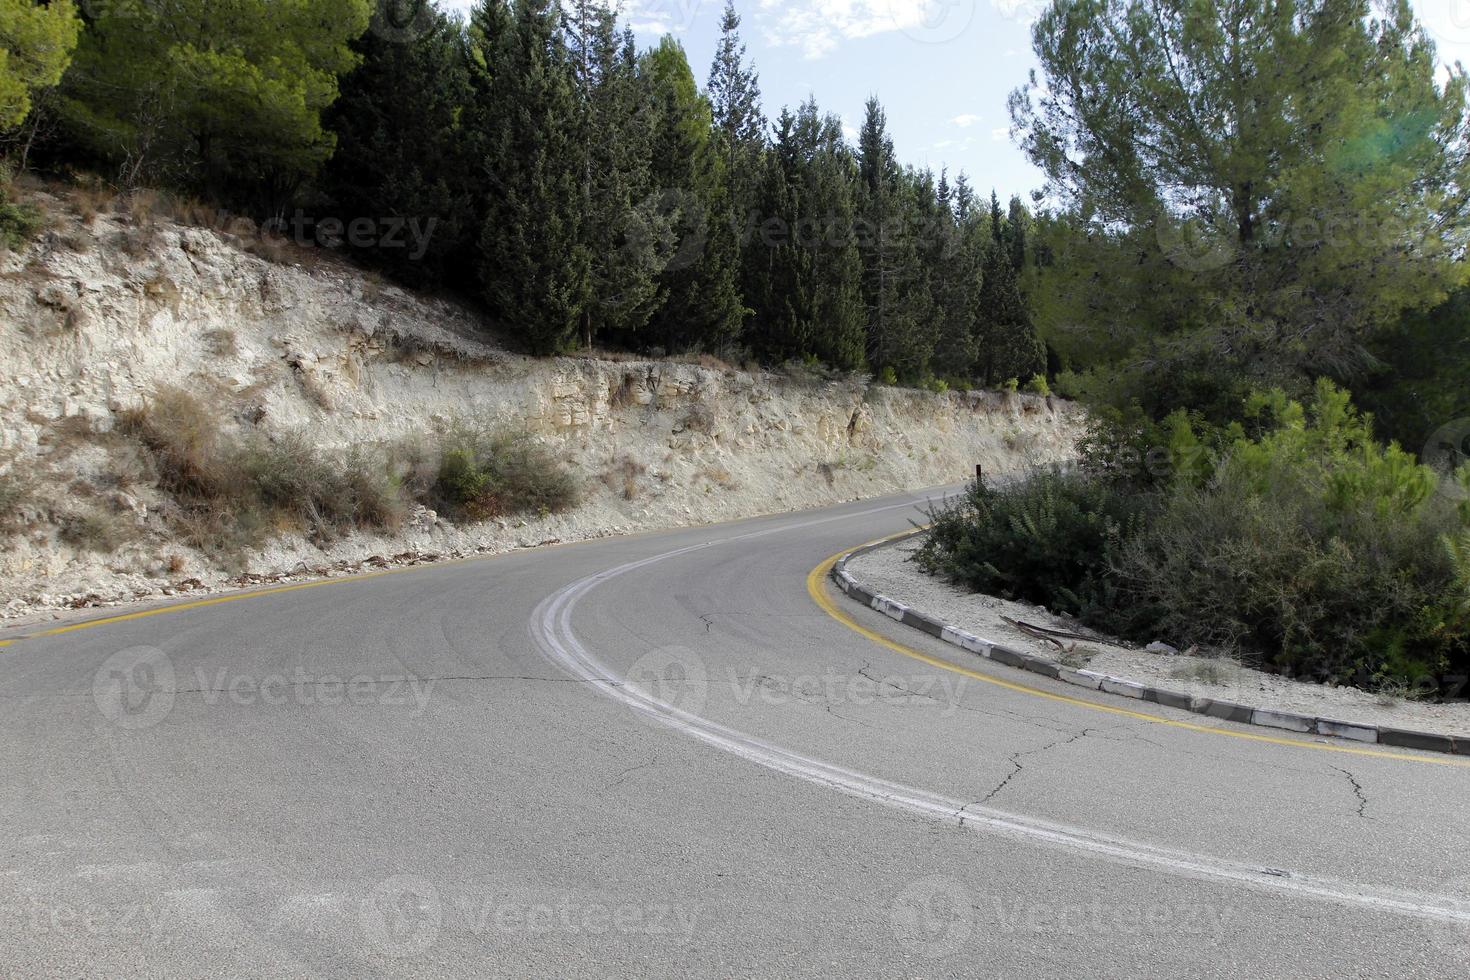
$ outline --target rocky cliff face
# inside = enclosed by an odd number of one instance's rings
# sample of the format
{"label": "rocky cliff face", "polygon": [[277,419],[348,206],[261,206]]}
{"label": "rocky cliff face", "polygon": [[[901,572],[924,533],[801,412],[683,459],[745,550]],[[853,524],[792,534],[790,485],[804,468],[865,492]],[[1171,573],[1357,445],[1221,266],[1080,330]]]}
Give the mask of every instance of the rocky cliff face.
{"label": "rocky cliff face", "polygon": [[[1,523],[0,602],[10,616],[41,606],[108,602],[186,588],[212,588],[284,574],[307,574],[395,556],[442,556],[754,515],[954,482],[972,474],[977,463],[998,474],[1067,456],[1081,424],[1075,409],[1046,399],[990,393],[932,394],[874,386],[863,379],[794,376],[680,362],[580,358],[528,359],[485,342],[474,314],[449,303],[419,298],[335,262],[296,265],[305,252],[265,259],[248,250],[252,242],[209,230],[103,213],[86,222],[55,204],[51,230],[24,251],[0,255],[0,478],[25,493]],[[469,422],[527,431],[567,461],[588,488],[586,503],[575,513],[538,520],[456,527],[423,510],[392,539],[360,534],[322,549],[289,532],[248,560],[245,578],[170,540],[157,512],[163,497],[133,463],[137,448],[116,428],[121,414],[140,406],[161,383],[183,387],[204,399],[228,427],[304,435],[324,448],[431,438],[435,432]],[[80,519],[103,521],[115,532],[82,540],[66,531]]]}

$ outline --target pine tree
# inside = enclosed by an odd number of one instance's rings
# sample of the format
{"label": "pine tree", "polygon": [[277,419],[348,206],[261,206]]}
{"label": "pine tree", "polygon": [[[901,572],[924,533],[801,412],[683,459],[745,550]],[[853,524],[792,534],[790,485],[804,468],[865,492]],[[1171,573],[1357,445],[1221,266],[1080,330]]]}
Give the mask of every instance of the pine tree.
{"label": "pine tree", "polygon": [[[747,49],[739,34],[741,20],[731,0],[727,0],[721,25],[721,35],[708,79],[707,91],[713,119],[715,155],[721,167],[711,213],[712,227],[710,249],[723,269],[727,264],[739,267],[731,283],[722,278],[716,281],[719,308],[729,310],[732,305],[729,289],[741,294],[742,320],[752,315],[749,284],[742,291],[734,285],[749,276],[749,264],[771,256],[758,256],[748,262],[744,250],[751,237],[744,226],[757,217],[771,214],[760,209],[759,201],[765,165],[768,123],[761,109],[758,75],[747,61]],[[729,323],[720,332],[729,333]]]}
{"label": "pine tree", "polygon": [[735,240],[726,215],[723,164],[714,143],[713,122],[709,103],[699,92],[681,44],[668,35],[640,59],[640,74],[652,104],[653,179],[662,210],[670,220],[670,236],[661,255],[663,266],[659,279],[664,299],[649,330],[670,351],[693,348],[727,351],[739,335],[745,312],[738,291]]}
{"label": "pine tree", "polygon": [[34,92],[57,85],[70,62],[79,37],[81,21],[71,0],[59,0],[39,5],[33,0],[0,0],[0,132],[19,126],[30,112]]}
{"label": "pine tree", "polygon": [[936,338],[932,299],[912,231],[923,221],[922,194],[916,176],[902,173],[895,162],[893,144],[887,133],[886,116],[877,98],[869,98],[859,141],[860,208],[862,228],[864,277],[863,294],[868,309],[867,350],[869,364],[877,370],[893,369],[899,377],[917,381],[927,374]]}
{"label": "pine tree", "polygon": [[754,69],[746,64],[747,49],[738,32],[741,21],[732,0],[727,0],[721,27],[721,35],[707,85],[715,126],[723,138],[722,145],[728,154],[764,146],[767,123],[761,109],[758,77]]}
{"label": "pine tree", "polygon": [[931,251],[932,287],[937,312],[938,328],[932,370],[939,377],[967,383],[973,375],[977,353],[976,330],[981,282],[981,256],[972,246],[966,228],[972,203],[967,182],[961,173],[953,187],[942,175],[936,194],[938,218],[934,233],[936,247]]}
{"label": "pine tree", "polygon": [[568,55],[559,31],[557,5],[547,0],[521,0],[511,9],[505,0],[483,0],[473,13],[473,34],[481,46],[477,61],[481,68],[481,104],[476,111],[477,144],[484,147],[483,171],[489,182],[481,244],[481,283],[488,304],[508,332],[523,338],[534,354],[552,354],[573,344],[583,327],[583,315],[590,290],[591,264],[583,239],[583,154],[574,140],[579,118]]}
{"label": "pine tree", "polygon": [[988,232],[983,243],[984,255],[979,302],[980,314],[977,334],[980,374],[987,386],[996,386],[1012,379],[1024,381],[1047,369],[1046,352],[1033,327],[1027,305],[1021,292],[1018,275],[1007,240],[1006,224],[996,195],[992,192]]}
{"label": "pine tree", "polygon": [[618,33],[614,14],[601,0],[572,0],[562,17],[575,111],[570,136],[582,210],[579,223],[580,242],[588,263],[587,292],[582,300],[581,343],[589,348],[597,337],[609,333],[627,342],[645,326],[660,303],[658,276],[661,266],[657,244],[667,233],[671,217],[664,213],[655,193],[650,166],[650,108],[639,84],[636,46],[630,32]]}
{"label": "pine tree", "polygon": [[338,96],[338,78],[356,66],[357,56],[348,45],[369,27],[372,0],[231,0],[173,0],[169,3],[102,3],[77,47],[73,66],[63,80],[62,111],[71,139],[95,154],[100,164],[116,168],[120,183],[132,186],[145,181],[179,184],[221,200],[252,204],[262,211],[281,207],[303,179],[313,176],[334,151],[334,138],[322,127],[322,113]]}
{"label": "pine tree", "polygon": [[464,33],[457,22],[431,7],[418,33],[403,39],[373,28],[352,45],[362,62],[341,80],[341,96],[324,117],[326,126],[336,137],[337,149],[318,180],[332,216],[346,225],[359,218],[404,220],[409,231],[388,237],[397,244],[358,248],[348,239],[359,259],[378,266],[409,285],[420,286],[442,282],[470,286],[475,273],[472,246],[478,234],[467,133],[461,121],[462,109],[472,98]]}

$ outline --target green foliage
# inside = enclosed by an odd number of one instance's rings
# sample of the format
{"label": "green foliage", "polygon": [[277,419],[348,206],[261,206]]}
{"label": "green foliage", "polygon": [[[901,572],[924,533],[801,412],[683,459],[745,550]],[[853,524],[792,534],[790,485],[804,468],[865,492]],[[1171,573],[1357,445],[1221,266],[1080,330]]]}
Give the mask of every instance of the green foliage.
{"label": "green foliage", "polygon": [[886,366],[880,372],[879,379],[882,384],[889,386],[895,386],[898,382],[898,377],[896,372],[892,366]]}
{"label": "green foliage", "polygon": [[1371,342],[1370,350],[1378,366],[1354,391],[1357,403],[1374,415],[1376,432],[1383,441],[1396,441],[1407,449],[1419,451],[1442,426],[1470,417],[1470,334],[1470,289],[1461,286],[1444,303],[1432,309],[1409,312]]}
{"label": "green foliage", "polygon": [[1042,396],[1049,396],[1051,392],[1050,386],[1045,375],[1040,373],[1032,375],[1032,376],[1025,386],[1025,390],[1030,393]]}
{"label": "green foliage", "polygon": [[4,174],[0,172],[0,251],[18,249],[39,231],[43,223],[41,216],[34,208],[12,202],[9,197],[9,191],[6,183],[3,179]]}
{"label": "green foliage", "polygon": [[408,233],[374,238],[372,244],[346,242],[358,258],[415,287],[467,280],[474,275],[473,246],[479,232],[471,175],[473,159],[470,130],[463,124],[464,108],[471,99],[467,45],[458,24],[434,8],[425,8],[414,22],[411,36],[400,38],[384,20],[386,8],[377,9],[373,27],[351,46],[362,61],[340,81],[341,95],[325,115],[325,124],[336,137],[338,147],[321,175],[319,187],[330,203],[325,211],[312,210],[312,218],[331,216],[349,226],[356,219],[409,221]]}
{"label": "green foliage", "polygon": [[1258,655],[1270,669],[1321,681],[1432,688],[1470,669],[1470,504],[1438,492],[1440,477],[1397,447],[1374,441],[1371,420],[1354,409],[1347,394],[1324,380],[1305,404],[1275,391],[1255,395],[1247,408],[1254,436],[1239,425],[1217,430],[1182,412],[1156,424],[1138,410],[1097,421],[1083,444],[1083,468],[1076,474],[1041,473],[999,490],[973,489],[963,504],[940,514],[921,558],[926,568],[979,590],[1048,605],[1141,642],[1158,638]]}
{"label": "green foliage", "polygon": [[322,127],[321,114],[338,96],[337,79],[359,60],[348,44],[367,30],[373,0],[230,0],[162,0],[150,3],[99,4],[77,49],[74,67],[66,76],[62,111],[72,138],[90,149],[100,162],[116,168],[126,186],[147,182],[182,184],[221,196],[280,205],[282,193],[318,169],[334,150],[335,136]]}
{"label": "green foliage", "polygon": [[1271,666],[1320,679],[1377,683],[1389,679],[1412,683],[1470,666],[1470,623],[1463,614],[1463,569],[1455,564],[1467,517],[1437,490],[1440,477],[1395,445],[1383,446],[1373,439],[1371,419],[1356,412],[1345,393],[1323,380],[1306,406],[1274,391],[1251,398],[1247,412],[1263,430],[1255,439],[1238,437],[1209,482],[1196,486],[1180,484],[1158,522],[1135,543],[1122,567],[1130,588],[1167,611],[1160,624],[1185,641],[1234,645],[1264,651]]}
{"label": "green foliage", "polygon": [[72,58],[82,25],[73,0],[52,0],[46,4],[33,0],[0,0],[0,133],[18,127],[29,115],[36,90],[53,87],[60,81]]}
{"label": "green foliage", "polygon": [[1158,418],[1177,407],[1196,408],[1223,422],[1249,387],[1283,386],[1302,393],[1317,374],[1355,379],[1370,362],[1364,345],[1405,309],[1433,305],[1463,278],[1457,262],[1470,231],[1470,199],[1461,191],[1470,175],[1465,76],[1441,76],[1435,53],[1402,0],[1372,16],[1356,0],[1208,5],[1162,0],[1143,13],[1127,0],[1057,0],[1038,22],[1033,35],[1042,70],[1031,86],[1012,95],[1012,115],[1028,155],[1048,174],[1073,242],[1042,279],[1048,305],[1047,340],[1109,357],[1073,363],[1098,375],[1085,393],[1117,407],[1138,399]]}
{"label": "green foliage", "polygon": [[806,101],[795,115],[784,111],[779,121],[775,146],[765,157],[756,196],[760,227],[745,229],[751,237],[743,247],[746,299],[754,313],[747,337],[756,354],[770,362],[802,358],[808,351],[832,366],[852,370],[863,363],[865,313],[860,289],[862,272],[852,194],[852,158],[842,139],[840,118],[820,112],[813,100]]}
{"label": "green foliage", "polygon": [[473,520],[482,520],[509,515],[558,513],[575,507],[579,498],[577,483],[549,453],[524,436],[474,429],[461,429],[450,434],[445,440],[442,465],[436,487],[439,500],[457,513]]}
{"label": "green foliage", "polygon": [[1010,377],[1000,384],[1001,389],[1009,393],[1014,394],[1019,391],[1020,383],[1018,378],[1014,377]]}
{"label": "green foliage", "polygon": [[710,103],[699,92],[682,46],[667,36],[640,60],[640,81],[652,99],[655,126],[651,160],[661,217],[668,219],[668,241],[657,253],[658,279],[662,296],[648,330],[669,353],[690,347],[725,351],[738,339],[746,312],[738,288],[738,247],[733,233],[725,158],[719,152]]}
{"label": "green foliage", "polygon": [[1036,470],[1023,479],[996,489],[973,483],[961,502],[933,514],[933,528],[918,556],[919,565],[931,574],[941,575],[976,591],[1047,606],[1054,611],[1069,613],[1087,622],[1117,628],[1128,611],[1119,601],[1110,570],[1128,538],[1138,530],[1148,499],[1083,474]]}
{"label": "green foliage", "polygon": [[584,174],[578,169],[582,150],[574,140],[582,114],[572,86],[569,52],[558,28],[559,6],[545,1],[516,3],[513,11],[504,0],[489,0],[475,9],[472,26],[477,58],[475,124],[478,142],[484,147],[483,172],[496,175],[493,186],[484,188],[484,229],[480,240],[481,276],[486,301],[503,326],[524,340],[535,354],[553,354],[573,346],[584,327],[593,266],[584,235]]}

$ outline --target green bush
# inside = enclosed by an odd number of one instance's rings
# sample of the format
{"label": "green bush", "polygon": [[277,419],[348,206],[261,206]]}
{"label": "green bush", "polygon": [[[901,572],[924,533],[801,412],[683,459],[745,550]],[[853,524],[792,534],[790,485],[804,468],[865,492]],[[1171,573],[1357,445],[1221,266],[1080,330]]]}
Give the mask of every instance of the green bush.
{"label": "green bush", "polygon": [[1049,384],[1045,375],[1039,373],[1032,376],[1025,386],[1026,392],[1042,396],[1048,396],[1052,393]]}
{"label": "green bush", "polygon": [[933,513],[933,528],[917,557],[920,567],[975,590],[1011,599],[1046,605],[1054,611],[1069,613],[1093,624],[1115,629],[1126,624],[1126,616],[1121,615],[1111,568],[1127,540],[1138,531],[1150,501],[1147,497],[1123,491],[1088,474],[1035,470],[1024,480],[996,488],[973,483],[959,503]]}
{"label": "green bush", "polygon": [[[1371,419],[1353,410],[1348,394],[1323,381],[1306,405],[1274,392],[1249,398],[1244,424],[1212,430],[1182,413],[1155,424],[1120,415],[1104,422],[1084,442],[1084,467],[1075,474],[1037,473],[1024,483],[998,489],[974,487],[961,504],[935,515],[935,528],[919,556],[921,566],[977,590],[1044,605],[1135,640],[1166,639],[1259,656],[1265,667],[1297,676],[1370,687],[1443,687],[1470,671],[1470,503],[1438,491],[1441,478],[1398,447],[1374,442]],[[1158,471],[1135,477],[1139,449],[1149,441],[1162,444]],[[1470,467],[1458,477],[1470,489]]]}
{"label": "green bush", "polygon": [[1371,419],[1354,411],[1347,394],[1322,381],[1308,407],[1276,393],[1252,398],[1247,411],[1266,428],[1258,439],[1238,439],[1210,478],[1198,487],[1178,480],[1153,523],[1126,547],[1117,568],[1124,595],[1161,611],[1159,626],[1173,639],[1260,652],[1273,669],[1323,680],[1375,685],[1390,681],[1416,684],[1470,667],[1466,515],[1447,494],[1437,494],[1438,476],[1395,445],[1384,447],[1373,440]]}
{"label": "green bush", "polygon": [[14,203],[10,196],[10,182],[13,174],[4,166],[0,166],[0,250],[11,250],[19,248],[39,231],[43,225],[43,221],[38,211],[31,207]]}
{"label": "green bush", "polygon": [[453,511],[474,520],[529,513],[544,515],[568,510],[576,506],[579,496],[576,482],[554,457],[525,436],[474,429],[461,429],[446,436],[437,490],[441,503]]}

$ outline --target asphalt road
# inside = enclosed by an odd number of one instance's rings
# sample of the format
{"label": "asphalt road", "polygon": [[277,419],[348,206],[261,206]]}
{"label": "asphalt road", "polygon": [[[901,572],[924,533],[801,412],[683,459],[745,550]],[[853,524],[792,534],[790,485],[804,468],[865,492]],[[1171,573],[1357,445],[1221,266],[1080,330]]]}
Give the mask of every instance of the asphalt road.
{"label": "asphalt road", "polygon": [[0,976],[921,976],[1470,976],[1469,769],[1458,759],[1287,737],[1072,689],[969,657],[857,606],[808,579],[823,559],[919,520],[915,497],[431,567],[126,618],[0,647]]}

